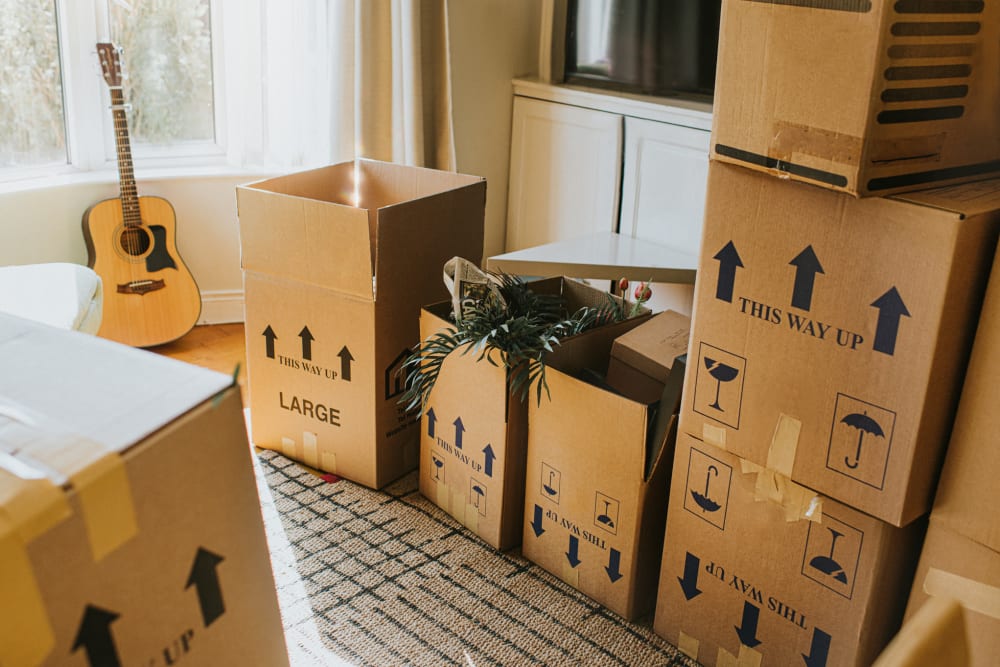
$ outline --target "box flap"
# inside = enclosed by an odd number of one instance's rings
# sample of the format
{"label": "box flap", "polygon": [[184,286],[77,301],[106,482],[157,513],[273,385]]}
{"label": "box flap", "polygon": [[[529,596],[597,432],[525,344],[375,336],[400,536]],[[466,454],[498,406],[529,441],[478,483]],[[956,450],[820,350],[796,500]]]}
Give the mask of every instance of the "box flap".
{"label": "box flap", "polygon": [[964,217],[969,217],[997,211],[1000,207],[1000,179],[991,179],[975,182],[897,195],[891,198],[958,213]]}
{"label": "box flap", "polygon": [[24,406],[65,430],[101,444],[112,450],[120,452],[231,385],[232,377],[84,334],[65,331],[6,315],[0,315],[0,404]]}
{"label": "box flap", "polygon": [[640,371],[644,374],[661,382],[665,382],[671,370],[675,357],[687,352],[691,323],[690,317],[674,311],[668,310],[655,315],[648,321],[617,339],[612,346],[611,355]]}

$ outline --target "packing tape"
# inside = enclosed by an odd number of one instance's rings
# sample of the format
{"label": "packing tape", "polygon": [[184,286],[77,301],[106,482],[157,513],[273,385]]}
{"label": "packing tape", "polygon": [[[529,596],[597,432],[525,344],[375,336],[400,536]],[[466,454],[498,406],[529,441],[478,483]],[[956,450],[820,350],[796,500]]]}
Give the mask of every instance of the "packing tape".
{"label": "packing tape", "polygon": [[726,431],[724,428],[705,423],[702,429],[702,438],[704,442],[726,451]]}
{"label": "packing tape", "polygon": [[3,603],[0,607],[0,665],[39,665],[55,646],[55,637],[33,569],[24,544],[19,538],[17,530],[8,517],[0,515],[0,588],[3,592]]}
{"label": "packing tape", "polygon": [[320,469],[326,472],[335,473],[337,472],[337,461],[336,454],[331,451],[323,450],[320,455]]}
{"label": "packing tape", "polygon": [[444,480],[437,480],[434,485],[435,490],[434,492],[435,496],[434,499],[435,504],[447,510],[448,497],[448,488]]}
{"label": "packing tape", "polygon": [[697,661],[700,644],[699,640],[681,631],[680,630],[677,646],[678,650],[685,655],[693,660]]}
{"label": "packing tape", "polygon": [[319,468],[319,460],[317,434],[312,432],[304,431],[302,435],[303,441],[303,461],[309,466],[315,468]]}
{"label": "packing tape", "polygon": [[559,578],[566,583],[574,588],[579,590],[579,579],[580,575],[579,566],[575,568],[571,566],[569,562],[564,558],[560,557],[560,565]]}
{"label": "packing tape", "polygon": [[474,533],[478,533],[479,513],[478,509],[471,503],[465,503],[465,509],[463,525],[468,529]]}
{"label": "packing tape", "polygon": [[769,501],[781,506],[785,512],[785,521],[792,522],[804,519],[818,523],[822,522],[822,497],[811,490],[795,483],[784,476],[746,460],[740,459],[742,474],[757,474],[753,498],[759,502]]}
{"label": "packing tape", "polygon": [[296,442],[294,439],[282,436],[280,450],[286,457],[297,460],[298,456],[296,452]]}
{"label": "packing tape", "polygon": [[717,667],[760,667],[763,657],[761,653],[742,644],[741,643],[738,655],[734,656],[723,648],[719,647],[716,664]]}
{"label": "packing tape", "polygon": [[928,571],[923,584],[924,591],[931,596],[952,598],[956,600],[966,609],[1000,620],[1000,589],[990,585],[949,572],[932,567]]}
{"label": "packing tape", "polygon": [[6,518],[10,527],[16,531],[24,545],[46,532],[61,521],[69,517],[72,512],[63,490],[35,469],[7,454],[3,454],[0,458],[0,515]]}
{"label": "packing tape", "polygon": [[81,504],[81,511],[89,539],[94,562],[98,562],[129,540],[139,531],[128,478],[122,458],[109,450],[104,456],[70,477]]}
{"label": "packing tape", "polygon": [[801,421],[785,414],[780,414],[768,451],[766,468],[791,479],[798,441],[802,426]]}
{"label": "packing tape", "polygon": [[863,142],[861,137],[850,135],[829,130],[786,121],[776,121],[773,127],[773,133],[769,153],[773,157],[791,162],[794,154],[807,155],[827,159],[841,164],[856,165],[860,163]]}

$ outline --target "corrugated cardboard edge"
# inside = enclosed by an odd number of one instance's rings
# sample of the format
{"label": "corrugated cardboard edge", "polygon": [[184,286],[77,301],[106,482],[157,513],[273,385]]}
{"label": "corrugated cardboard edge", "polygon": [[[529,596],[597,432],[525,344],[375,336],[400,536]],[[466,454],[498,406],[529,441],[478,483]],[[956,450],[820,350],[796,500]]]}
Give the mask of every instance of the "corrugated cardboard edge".
{"label": "corrugated cardboard edge", "polygon": [[996,587],[943,570],[931,567],[926,574],[923,584],[923,590],[932,597],[952,598],[959,602],[965,609],[988,616],[993,619],[1000,620],[1000,588]]}

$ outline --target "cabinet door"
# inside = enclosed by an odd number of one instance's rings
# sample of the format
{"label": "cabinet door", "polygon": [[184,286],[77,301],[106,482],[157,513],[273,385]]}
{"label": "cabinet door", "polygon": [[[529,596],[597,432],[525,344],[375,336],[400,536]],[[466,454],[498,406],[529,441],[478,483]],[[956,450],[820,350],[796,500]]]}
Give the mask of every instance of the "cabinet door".
{"label": "cabinet door", "polygon": [[656,241],[697,255],[700,247],[706,193],[710,136],[709,131],[632,118],[625,118],[625,141],[620,233]]}
{"label": "cabinet door", "polygon": [[614,114],[516,96],[514,100],[506,241],[506,251],[512,251],[591,233],[617,230],[617,223],[622,137],[622,117]]}

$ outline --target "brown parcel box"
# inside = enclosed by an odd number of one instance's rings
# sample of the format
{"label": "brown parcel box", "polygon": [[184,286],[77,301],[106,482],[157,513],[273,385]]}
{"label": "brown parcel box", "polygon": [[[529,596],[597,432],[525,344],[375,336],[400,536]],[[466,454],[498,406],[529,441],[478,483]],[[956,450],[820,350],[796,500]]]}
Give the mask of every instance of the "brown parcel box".
{"label": "brown parcel box", "polygon": [[[494,548],[505,550],[521,542],[527,441],[528,403],[537,400],[534,393],[524,402],[509,393],[509,377],[502,367],[477,361],[478,354],[465,351],[450,353],[443,363],[422,419],[420,443],[420,492]],[[565,278],[551,278],[530,283],[535,292],[565,295],[568,310],[572,312],[585,305],[600,306],[607,303],[608,293]],[[426,306],[420,316],[421,338],[425,339],[448,326],[452,307],[450,301]],[[587,339],[597,331],[607,329],[617,336],[647,318],[641,317],[562,339],[551,355],[562,355],[580,339]]]}
{"label": "brown parcel box", "polygon": [[713,110],[712,157],[851,193],[876,196],[1000,174],[1000,4],[994,2],[924,2],[917,0],[724,0]]}
{"label": "brown parcel box", "polygon": [[[237,188],[244,273],[249,401],[253,441],[259,446],[279,450],[291,458],[377,489],[418,466],[418,420],[415,413],[406,413],[397,402],[403,390],[403,377],[396,372],[419,338],[418,322],[421,307],[448,297],[441,279],[442,265],[455,255],[476,258],[482,255],[486,184],[482,178],[366,160],[359,160],[242,186]],[[356,176],[359,207],[350,205]]]}
{"label": "brown parcel box", "polygon": [[785,483],[780,503],[766,499],[774,489],[760,468],[681,433],[677,438],[653,630],[705,665],[805,665],[809,667],[868,666],[898,630],[925,523],[917,520],[905,528],[897,528],[794,484]]}
{"label": "brown parcel box", "polygon": [[607,365],[614,332],[598,332],[550,362],[548,378],[553,400],[530,403],[522,555],[629,621],[653,611],[665,521],[667,491],[676,429],[676,404],[681,383],[677,382],[665,429],[656,434],[654,414],[648,404],[583,380],[589,370],[603,371]]}
{"label": "brown parcel box", "polygon": [[676,357],[687,352],[691,321],[687,315],[667,310],[653,316],[649,322],[617,338],[612,346],[606,382],[614,388],[627,389],[632,397],[646,403],[659,401]]}
{"label": "brown parcel box", "polygon": [[1000,469],[1000,412],[997,408],[997,382],[1000,377],[1000,258],[999,254],[994,264],[948,450],[931,514],[930,525],[907,610],[907,619],[912,618],[930,594],[954,597],[963,603],[972,665],[995,665],[1000,655],[1000,520],[996,517],[1000,503],[1000,487],[997,483],[997,474]]}
{"label": "brown parcel box", "polygon": [[886,198],[859,199],[713,161],[709,171],[709,191],[693,321],[691,353],[679,429],[789,477],[799,483],[897,526],[928,512],[958,397],[1000,223],[1000,181],[993,180]]}
{"label": "brown parcel box", "polygon": [[0,315],[0,532],[0,665],[288,665],[286,650],[238,388],[229,377],[104,340]]}

